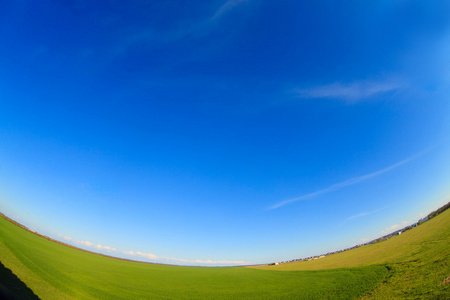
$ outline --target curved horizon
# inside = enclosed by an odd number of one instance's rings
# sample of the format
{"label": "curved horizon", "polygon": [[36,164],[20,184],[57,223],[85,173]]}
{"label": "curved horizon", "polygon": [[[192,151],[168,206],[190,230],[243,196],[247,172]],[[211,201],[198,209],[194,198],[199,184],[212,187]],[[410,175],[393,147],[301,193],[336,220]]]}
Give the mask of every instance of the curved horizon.
{"label": "curved horizon", "polygon": [[1,3],[0,53],[0,211],[39,233],[80,248],[120,258],[185,265],[234,265],[281,261],[344,249],[409,223],[448,202],[450,194],[450,135],[449,72],[450,4],[445,1],[430,3],[384,1],[373,3],[326,3],[287,1],[282,4],[250,0],[222,0],[191,4],[168,1],[93,2],[85,0],[59,4],[46,0],[30,3],[11,1]]}
{"label": "curved horizon", "polygon": [[[217,265],[187,265],[171,263],[157,262],[146,261],[142,260],[119,257],[112,254],[107,254],[96,252],[92,249],[88,250],[76,246],[41,234],[8,217],[0,212],[0,216],[12,223],[25,230],[44,238],[53,242],[59,244],[82,251],[93,254],[121,260],[143,263],[162,265],[174,266],[197,267],[232,267],[255,266],[267,265],[274,262],[269,262],[254,264],[244,262],[234,265],[221,265],[211,261],[207,263],[212,263]],[[397,232],[411,229],[414,224],[414,226],[424,219],[434,212],[450,205],[450,201],[445,205],[440,207],[436,210],[421,214],[420,219],[407,223],[402,223],[402,226],[397,225],[387,229],[371,240],[368,239],[362,243],[354,245],[348,248],[336,250],[332,252],[316,254],[308,257],[296,258],[292,258],[283,262],[283,263],[303,260],[305,259],[322,256],[329,255],[346,251],[365,245],[372,243],[381,238],[392,235]],[[353,216],[352,218],[356,218],[361,216]],[[136,252],[137,255],[146,256],[138,254],[141,252]],[[184,261],[186,260],[179,259],[179,261]],[[194,261],[197,263],[200,261]]]}

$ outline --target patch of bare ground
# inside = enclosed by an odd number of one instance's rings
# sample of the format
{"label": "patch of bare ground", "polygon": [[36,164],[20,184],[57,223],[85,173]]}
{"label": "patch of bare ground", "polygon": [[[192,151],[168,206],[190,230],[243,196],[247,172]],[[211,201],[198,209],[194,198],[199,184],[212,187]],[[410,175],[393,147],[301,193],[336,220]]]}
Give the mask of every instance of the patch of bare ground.
{"label": "patch of bare ground", "polygon": [[439,285],[440,286],[448,284],[450,284],[450,276],[447,277],[447,278],[442,281]]}

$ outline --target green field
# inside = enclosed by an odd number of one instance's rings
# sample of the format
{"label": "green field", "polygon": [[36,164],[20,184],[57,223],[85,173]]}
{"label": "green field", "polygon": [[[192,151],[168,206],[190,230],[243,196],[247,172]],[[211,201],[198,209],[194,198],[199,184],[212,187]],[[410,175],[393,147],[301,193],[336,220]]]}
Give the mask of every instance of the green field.
{"label": "green field", "polygon": [[52,242],[25,230],[0,217],[0,261],[28,286],[40,299],[184,299],[199,299],[203,298],[218,299],[278,298],[289,299],[356,299],[365,296],[384,299],[399,298],[427,298],[444,299],[450,296],[450,284],[441,284],[450,274],[450,209],[418,227],[387,241],[355,249],[310,262],[289,263],[277,266],[237,267],[208,268],[204,267],[186,267],[150,264],[115,259],[85,252]]}
{"label": "green field", "polygon": [[450,209],[417,227],[405,232],[386,241],[327,256],[321,259],[309,261],[288,263],[275,266],[256,266],[251,268],[267,270],[289,271],[334,269],[345,267],[349,268],[379,265],[384,266],[390,271],[381,284],[367,296],[367,298],[382,299],[450,299],[450,283],[442,284],[450,275]]}

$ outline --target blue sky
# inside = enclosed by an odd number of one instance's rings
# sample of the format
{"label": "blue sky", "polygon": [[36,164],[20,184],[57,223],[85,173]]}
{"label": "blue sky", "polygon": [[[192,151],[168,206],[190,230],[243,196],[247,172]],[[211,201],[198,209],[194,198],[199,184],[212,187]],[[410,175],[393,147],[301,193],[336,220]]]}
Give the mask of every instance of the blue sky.
{"label": "blue sky", "polygon": [[304,257],[349,247],[410,223],[450,200],[450,100],[450,9],[448,1],[348,1],[340,4],[333,1],[198,1],[101,1],[59,1],[3,1],[0,8],[0,211],[42,233],[89,250],[137,260],[190,265],[229,265],[270,262]]}

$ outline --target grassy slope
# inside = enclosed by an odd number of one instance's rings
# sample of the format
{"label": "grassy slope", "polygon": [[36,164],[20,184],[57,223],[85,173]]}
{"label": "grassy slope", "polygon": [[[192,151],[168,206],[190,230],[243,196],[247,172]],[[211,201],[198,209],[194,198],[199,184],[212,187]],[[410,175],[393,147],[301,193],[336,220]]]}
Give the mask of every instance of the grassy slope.
{"label": "grassy slope", "polygon": [[10,269],[42,299],[107,299],[120,298],[125,299],[148,298],[196,298],[261,298],[350,299],[360,297],[375,287],[387,274],[386,267],[378,266],[350,269],[342,269],[315,271],[293,271],[289,272],[263,271],[240,267],[228,268],[209,268],[172,266],[148,264],[119,260],[84,252],[55,243],[33,234],[0,217],[0,261]]}
{"label": "grassy slope", "polygon": [[373,265],[383,265],[390,269],[388,276],[367,298],[384,299],[398,298],[403,299],[410,298],[414,299],[423,298],[450,299],[450,284],[440,285],[450,274],[450,209],[416,228],[383,242],[365,246],[329,256],[318,260],[288,263],[276,266],[259,266],[251,267],[257,269],[291,271],[296,270],[316,270],[349,267],[357,267]]}

